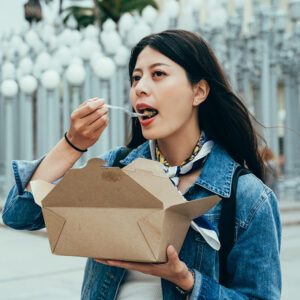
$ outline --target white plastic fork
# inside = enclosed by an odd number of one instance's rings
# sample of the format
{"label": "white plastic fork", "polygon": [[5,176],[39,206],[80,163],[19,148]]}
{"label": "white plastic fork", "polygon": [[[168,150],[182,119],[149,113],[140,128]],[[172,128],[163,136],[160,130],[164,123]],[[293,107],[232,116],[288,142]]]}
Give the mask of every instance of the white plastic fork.
{"label": "white plastic fork", "polygon": [[132,117],[135,117],[144,116],[144,114],[132,112],[125,108],[120,106],[116,106],[107,104],[103,104],[105,105],[103,106],[111,109],[115,109],[122,110],[127,114]]}

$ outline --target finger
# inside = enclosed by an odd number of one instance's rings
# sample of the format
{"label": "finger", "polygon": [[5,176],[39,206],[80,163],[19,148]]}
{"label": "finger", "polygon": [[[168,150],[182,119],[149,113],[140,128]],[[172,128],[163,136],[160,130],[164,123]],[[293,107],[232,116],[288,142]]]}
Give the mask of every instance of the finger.
{"label": "finger", "polygon": [[112,266],[118,267],[130,270],[138,271],[143,273],[152,274],[155,272],[156,266],[155,264],[145,264],[128,262],[112,260],[108,260],[107,263]]}
{"label": "finger", "polygon": [[94,259],[94,261],[99,262],[103,264],[107,264],[107,260],[101,259]]}
{"label": "finger", "polygon": [[104,105],[105,101],[103,99],[99,99],[94,101],[89,101],[87,104],[80,107],[76,110],[74,112],[75,117],[79,119],[84,117],[92,113],[96,110],[100,108],[100,107]]}
{"label": "finger", "polygon": [[78,108],[84,106],[90,102],[91,102],[99,100],[105,100],[102,98],[94,97],[96,98],[91,98],[86,100],[78,106]]}
{"label": "finger", "polygon": [[102,107],[96,110],[95,111],[84,118],[83,118],[86,123],[86,124],[91,125],[96,121],[108,113],[108,108],[106,107]]}
{"label": "finger", "polygon": [[172,264],[176,265],[174,264],[179,264],[180,262],[177,251],[176,250],[174,247],[175,246],[169,245],[167,249],[167,251],[168,263]]}
{"label": "finger", "polygon": [[91,131],[92,132],[96,132],[101,131],[101,132],[105,129],[108,124],[109,120],[108,114],[106,114],[104,115],[93,123],[93,124],[89,126],[89,128]]}
{"label": "finger", "polygon": [[78,108],[83,106],[92,101],[94,101],[98,99],[99,98],[90,98],[92,99],[88,99],[86,100],[78,106]]}

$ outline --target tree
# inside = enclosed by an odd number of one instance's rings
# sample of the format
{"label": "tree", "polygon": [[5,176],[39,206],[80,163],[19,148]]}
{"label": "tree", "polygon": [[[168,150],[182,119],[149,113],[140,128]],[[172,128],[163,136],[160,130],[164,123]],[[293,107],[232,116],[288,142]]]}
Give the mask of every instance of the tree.
{"label": "tree", "polygon": [[154,0],[93,0],[94,4],[92,8],[88,7],[83,7],[74,5],[65,9],[66,15],[64,18],[65,23],[72,14],[78,22],[78,28],[85,27],[91,24],[97,24],[100,28],[102,23],[109,18],[110,18],[116,22],[120,19],[121,15],[127,12],[131,12],[134,10],[141,10],[148,5],[154,6],[152,7],[157,8],[157,5]]}

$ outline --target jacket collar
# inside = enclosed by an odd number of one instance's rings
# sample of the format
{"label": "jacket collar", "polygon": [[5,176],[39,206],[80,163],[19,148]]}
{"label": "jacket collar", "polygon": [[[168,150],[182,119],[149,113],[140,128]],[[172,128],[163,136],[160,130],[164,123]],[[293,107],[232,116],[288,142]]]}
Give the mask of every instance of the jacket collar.
{"label": "jacket collar", "polygon": [[195,184],[199,185],[212,192],[220,196],[225,198],[229,198],[231,193],[231,188],[233,176],[236,169],[238,165],[228,154],[224,148],[218,144],[215,144],[205,163],[202,171],[200,175],[196,180]]}
{"label": "jacket collar", "polygon": [[124,159],[120,161],[121,164],[126,165],[127,165],[132,162],[136,159],[138,158],[142,158],[151,159],[150,147],[149,146],[149,141],[147,141],[145,142],[136,148],[131,151]]}
{"label": "jacket collar", "polygon": [[[198,185],[212,192],[213,193],[225,198],[230,198],[232,180],[235,170],[239,165],[231,158],[223,147],[217,144],[215,144],[210,153],[205,163],[202,171],[200,175],[195,182],[195,185]],[[128,156],[124,159],[119,162],[126,165],[132,162],[138,158],[142,158],[151,159],[150,149],[149,145],[149,140],[130,152]]]}

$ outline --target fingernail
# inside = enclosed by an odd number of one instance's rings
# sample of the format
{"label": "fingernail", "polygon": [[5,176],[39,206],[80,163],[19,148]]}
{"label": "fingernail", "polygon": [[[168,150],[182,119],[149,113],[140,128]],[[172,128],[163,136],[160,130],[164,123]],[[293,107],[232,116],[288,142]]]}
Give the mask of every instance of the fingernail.
{"label": "fingernail", "polygon": [[97,100],[99,98],[91,98],[86,101],[87,102],[92,102]]}
{"label": "fingernail", "polygon": [[99,106],[99,102],[97,101],[92,101],[94,102],[90,102],[89,105],[94,108]]}
{"label": "fingernail", "polygon": [[168,252],[169,254],[173,254],[175,251],[175,249],[171,244],[168,248]]}

